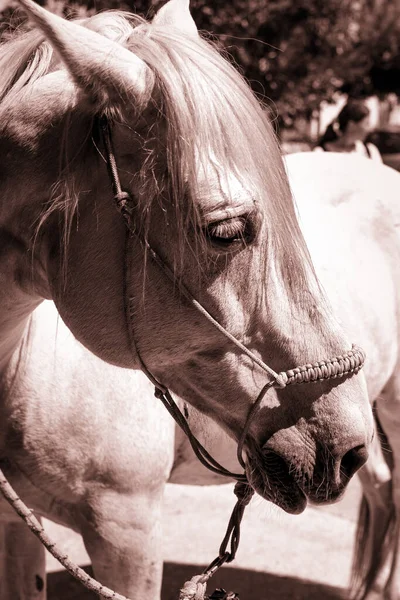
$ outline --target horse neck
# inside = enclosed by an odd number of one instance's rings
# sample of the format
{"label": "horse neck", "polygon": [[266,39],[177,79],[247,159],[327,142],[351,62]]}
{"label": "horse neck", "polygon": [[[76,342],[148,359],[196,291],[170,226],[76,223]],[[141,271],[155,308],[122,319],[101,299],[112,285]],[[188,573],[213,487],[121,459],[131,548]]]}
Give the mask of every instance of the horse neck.
{"label": "horse neck", "polygon": [[[8,363],[14,351],[18,348],[31,314],[44,298],[50,298],[46,271],[47,265],[46,236],[36,237],[37,228],[45,205],[51,195],[52,186],[57,179],[58,164],[54,157],[54,141],[61,138],[62,117],[66,109],[64,104],[61,108],[56,94],[46,98],[46,92],[54,81],[50,77],[45,86],[38,83],[38,94],[22,94],[19,102],[0,105],[1,126],[0,131],[0,154],[2,158],[2,176],[0,185],[0,374]],[[68,82],[64,80],[64,86],[68,87]],[[49,121],[55,127],[49,128]]]}

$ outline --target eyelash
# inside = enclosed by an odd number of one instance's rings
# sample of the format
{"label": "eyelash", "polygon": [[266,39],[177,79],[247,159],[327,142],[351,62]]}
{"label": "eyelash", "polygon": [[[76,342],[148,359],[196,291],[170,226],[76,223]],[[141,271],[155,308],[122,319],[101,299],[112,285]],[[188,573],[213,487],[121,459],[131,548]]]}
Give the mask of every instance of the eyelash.
{"label": "eyelash", "polygon": [[250,242],[251,234],[250,222],[247,216],[241,216],[209,224],[205,229],[205,236],[213,243],[220,245],[228,246],[233,244]]}

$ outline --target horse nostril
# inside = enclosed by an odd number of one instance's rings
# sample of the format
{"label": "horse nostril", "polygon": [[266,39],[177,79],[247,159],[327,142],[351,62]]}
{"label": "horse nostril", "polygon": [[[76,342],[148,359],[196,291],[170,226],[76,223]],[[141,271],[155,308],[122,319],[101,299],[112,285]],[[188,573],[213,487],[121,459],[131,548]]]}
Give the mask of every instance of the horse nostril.
{"label": "horse nostril", "polygon": [[341,475],[349,479],[365,464],[368,458],[368,453],[367,449],[365,445],[360,445],[353,448],[346,453],[342,458],[340,468],[341,466]]}

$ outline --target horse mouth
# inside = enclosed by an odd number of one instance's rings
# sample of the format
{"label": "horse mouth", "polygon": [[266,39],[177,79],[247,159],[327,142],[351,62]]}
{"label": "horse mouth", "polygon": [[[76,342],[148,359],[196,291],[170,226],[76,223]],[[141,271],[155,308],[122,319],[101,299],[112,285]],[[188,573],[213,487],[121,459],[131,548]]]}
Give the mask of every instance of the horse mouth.
{"label": "horse mouth", "polygon": [[299,514],[303,512],[307,505],[307,496],[290,472],[287,464],[280,456],[273,452],[269,451],[263,451],[249,456],[246,471],[249,483],[258,494],[263,498],[275,504],[289,514]]}

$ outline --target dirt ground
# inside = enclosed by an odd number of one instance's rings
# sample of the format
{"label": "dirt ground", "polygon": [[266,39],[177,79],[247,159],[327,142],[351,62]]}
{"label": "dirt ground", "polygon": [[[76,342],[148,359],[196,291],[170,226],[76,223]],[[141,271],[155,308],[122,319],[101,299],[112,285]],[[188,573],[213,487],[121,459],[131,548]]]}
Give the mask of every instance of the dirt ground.
{"label": "dirt ground", "polygon": [[[336,505],[320,508],[310,507],[300,516],[290,516],[257,497],[253,499],[244,516],[240,547],[234,564],[222,568],[208,584],[208,593],[219,586],[237,592],[242,600],[332,600],[346,597],[345,589],[348,583],[358,504],[360,495],[359,485],[356,479],[350,486],[343,500]],[[177,600],[182,584],[203,569],[215,557],[226,527],[234,501],[231,485],[203,488],[173,485],[168,486],[165,501],[164,534],[164,555],[165,559],[162,600]],[[97,596],[83,588],[66,573],[52,557],[48,555],[48,600],[96,600]],[[90,570],[90,562],[79,536],[51,523],[46,522],[45,526],[71,558]]]}

